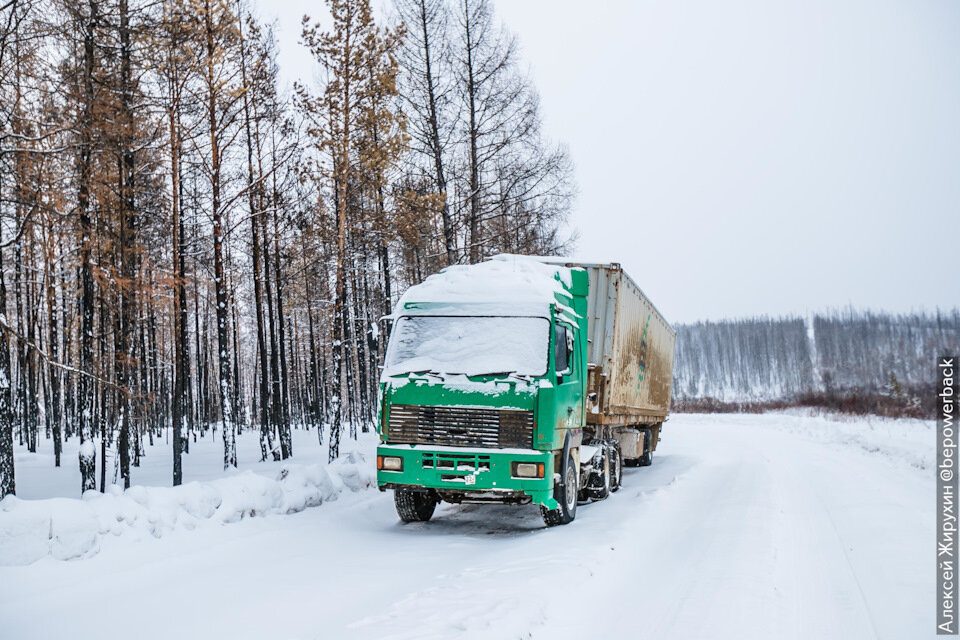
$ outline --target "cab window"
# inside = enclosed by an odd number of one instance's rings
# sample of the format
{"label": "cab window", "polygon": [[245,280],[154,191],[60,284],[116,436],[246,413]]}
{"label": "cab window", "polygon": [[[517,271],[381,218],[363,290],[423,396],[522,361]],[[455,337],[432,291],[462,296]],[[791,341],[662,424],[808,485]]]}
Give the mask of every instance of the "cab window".
{"label": "cab window", "polygon": [[573,338],[572,332],[567,326],[557,323],[554,327],[554,354],[555,370],[557,374],[565,374],[570,373],[572,366]]}

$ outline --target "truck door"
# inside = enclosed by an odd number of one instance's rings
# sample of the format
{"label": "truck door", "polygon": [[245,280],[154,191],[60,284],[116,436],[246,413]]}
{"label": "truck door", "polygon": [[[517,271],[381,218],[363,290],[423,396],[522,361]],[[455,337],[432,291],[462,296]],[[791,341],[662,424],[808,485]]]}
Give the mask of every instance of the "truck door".
{"label": "truck door", "polygon": [[559,428],[578,428],[582,426],[583,420],[583,374],[580,370],[580,359],[576,350],[577,346],[572,326],[558,321],[554,326],[553,345],[554,369],[556,376],[556,393]]}

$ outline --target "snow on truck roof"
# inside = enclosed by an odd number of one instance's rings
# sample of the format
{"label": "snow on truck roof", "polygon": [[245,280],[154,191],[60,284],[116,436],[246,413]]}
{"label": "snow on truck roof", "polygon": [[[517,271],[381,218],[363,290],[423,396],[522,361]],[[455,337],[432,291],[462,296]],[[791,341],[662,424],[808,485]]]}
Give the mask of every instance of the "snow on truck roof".
{"label": "snow on truck roof", "polygon": [[537,257],[501,254],[479,264],[450,266],[427,278],[420,284],[412,286],[402,295],[394,310],[394,314],[402,313],[408,303],[471,303],[535,305],[539,307],[557,302],[557,295],[569,298],[572,284],[571,270],[566,267],[546,264]]}

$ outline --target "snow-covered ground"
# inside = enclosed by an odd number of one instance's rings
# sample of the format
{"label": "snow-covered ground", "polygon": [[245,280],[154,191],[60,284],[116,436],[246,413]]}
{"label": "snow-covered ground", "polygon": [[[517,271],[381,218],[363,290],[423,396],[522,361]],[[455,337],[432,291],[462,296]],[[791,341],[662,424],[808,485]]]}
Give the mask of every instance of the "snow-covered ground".
{"label": "snow-covered ground", "polygon": [[[29,565],[0,567],[0,638],[582,638],[932,638],[934,627],[934,425],[918,421],[822,417],[798,412],[760,415],[676,415],[669,422],[652,468],[625,469],[625,488],[606,501],[582,506],[573,524],[546,530],[535,507],[442,506],[431,523],[400,525],[389,492],[336,490],[321,505],[284,515],[281,508],[260,517],[198,519],[194,526],[164,527],[160,536],[134,526],[100,536],[96,552],[66,562],[48,554]],[[44,468],[44,454],[17,453],[18,481],[22,497],[76,496],[76,485]],[[220,479],[218,442],[195,444],[184,477],[221,490],[221,500],[236,498]],[[258,464],[256,438],[241,438],[240,454],[250,474],[232,473],[233,482],[255,475],[270,483],[282,483],[282,464]],[[354,473],[326,467],[314,432],[299,432],[295,446],[298,469],[326,469],[335,480]],[[150,450],[135,480],[156,485],[167,484],[169,457]],[[353,462],[337,463],[360,476],[375,442],[370,437],[354,445]],[[0,529],[23,506],[19,504],[0,513]],[[43,508],[43,499],[26,506]]]}

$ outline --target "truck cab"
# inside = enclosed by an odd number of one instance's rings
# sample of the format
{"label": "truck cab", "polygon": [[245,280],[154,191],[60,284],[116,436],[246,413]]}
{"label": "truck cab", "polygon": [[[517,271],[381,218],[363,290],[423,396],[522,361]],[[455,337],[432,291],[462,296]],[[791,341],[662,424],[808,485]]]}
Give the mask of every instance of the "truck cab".
{"label": "truck cab", "polygon": [[[407,291],[394,310],[392,330],[380,384],[379,431],[382,443],[377,452],[378,484],[381,489],[394,489],[399,516],[406,521],[429,519],[439,500],[452,502],[537,503],[556,520],[570,520],[575,515],[579,476],[577,453],[585,417],[586,373],[586,272],[516,258],[466,267],[453,267]],[[561,505],[556,498],[568,461],[577,480],[559,494],[572,496]]]}

